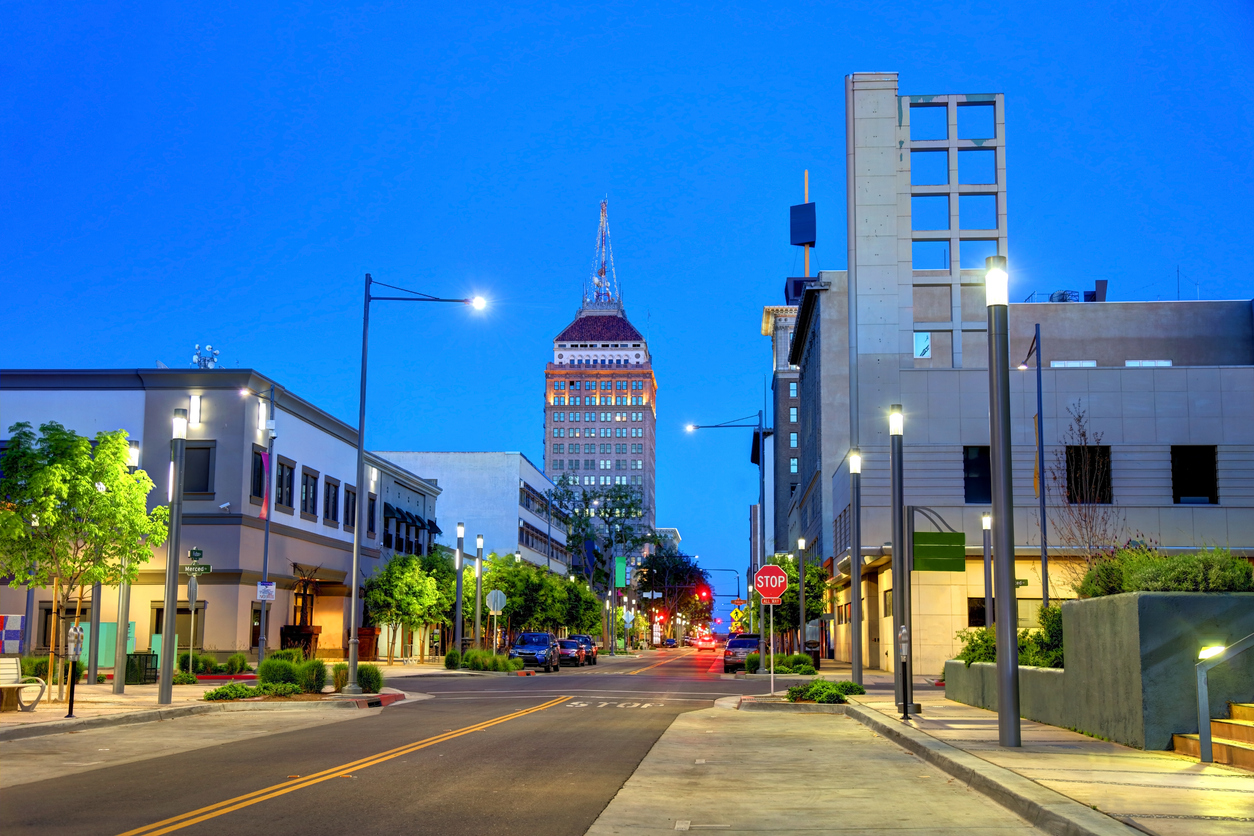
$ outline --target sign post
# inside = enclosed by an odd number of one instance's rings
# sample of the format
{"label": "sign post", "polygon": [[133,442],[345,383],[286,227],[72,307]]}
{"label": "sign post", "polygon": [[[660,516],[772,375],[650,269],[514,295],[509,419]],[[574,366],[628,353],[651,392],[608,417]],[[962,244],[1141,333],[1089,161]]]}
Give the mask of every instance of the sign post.
{"label": "sign post", "polygon": [[754,587],[762,597],[763,603],[770,605],[770,690],[774,694],[774,642],[773,609],[775,605],[782,603],[781,597],[787,586],[787,575],[781,567],[773,565],[767,565],[760,568],[754,577]]}

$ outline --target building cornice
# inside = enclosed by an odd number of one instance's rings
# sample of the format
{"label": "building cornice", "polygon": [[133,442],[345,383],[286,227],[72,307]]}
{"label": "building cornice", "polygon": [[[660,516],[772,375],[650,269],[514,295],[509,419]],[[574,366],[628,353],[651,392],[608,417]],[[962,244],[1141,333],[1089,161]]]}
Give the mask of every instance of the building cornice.
{"label": "building cornice", "polygon": [[761,335],[767,337],[773,337],[775,326],[777,319],[782,318],[796,317],[798,310],[797,306],[764,306],[761,327]]}

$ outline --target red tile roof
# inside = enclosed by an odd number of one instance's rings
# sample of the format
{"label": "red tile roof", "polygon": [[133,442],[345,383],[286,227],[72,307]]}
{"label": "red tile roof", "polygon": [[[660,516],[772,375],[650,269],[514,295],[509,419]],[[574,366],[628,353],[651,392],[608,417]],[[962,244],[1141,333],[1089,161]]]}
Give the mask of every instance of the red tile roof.
{"label": "red tile roof", "polygon": [[605,341],[624,342],[643,342],[643,337],[622,314],[593,314],[579,316],[556,337],[557,342],[601,342]]}

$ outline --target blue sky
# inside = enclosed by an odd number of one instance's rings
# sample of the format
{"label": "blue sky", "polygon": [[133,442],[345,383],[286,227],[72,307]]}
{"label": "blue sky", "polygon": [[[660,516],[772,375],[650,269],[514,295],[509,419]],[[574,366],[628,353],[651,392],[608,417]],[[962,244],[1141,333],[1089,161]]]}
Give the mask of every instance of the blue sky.
{"label": "blue sky", "polygon": [[[983,3],[459,4],[95,4],[5,3],[0,38],[0,166],[6,194],[0,221],[0,367],[185,366],[196,342],[219,346],[226,364],[258,368],[342,418],[355,421],[362,275],[440,295],[484,294],[493,304],[483,317],[450,306],[378,305],[372,315],[370,446],[379,449],[520,450],[540,461],[542,369],[556,332],[572,318],[593,256],[598,201],[608,194],[618,276],[631,318],[651,340],[659,382],[658,523],[680,528],[686,546],[711,566],[742,568],[747,557],[747,507],[758,493],[744,432],[682,433],[685,422],[719,422],[756,412],[769,353],[759,330],[761,305],[780,303],[783,277],[800,274],[799,252],[787,244],[787,206],[801,201],[802,171],[808,167],[819,220],[816,267],[844,268],[843,75],[856,71],[898,71],[903,93],[1004,92],[1007,105],[1009,235],[1013,296],[1110,280],[1111,299],[1174,298],[1178,265],[1186,297],[1252,298],[1247,266],[1254,199],[1253,7],[1247,2],[1071,4]],[[719,592],[731,592],[730,575],[718,573]]]}

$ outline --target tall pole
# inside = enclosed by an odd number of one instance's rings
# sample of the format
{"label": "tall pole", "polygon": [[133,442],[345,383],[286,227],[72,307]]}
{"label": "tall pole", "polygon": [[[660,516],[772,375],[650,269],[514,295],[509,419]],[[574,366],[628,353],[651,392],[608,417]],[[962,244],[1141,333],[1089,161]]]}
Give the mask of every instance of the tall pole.
{"label": "tall pole", "polygon": [[455,555],[455,648],[460,654],[462,650],[463,638],[463,574],[464,534],[465,527],[463,522],[459,522],[456,529],[457,533],[457,549]]}
{"label": "tall pole", "polygon": [[[268,582],[268,560],[271,518],[273,513],[276,468],[274,456],[275,435],[275,423],[274,383],[270,387],[268,417],[266,424],[267,442],[267,467],[264,474],[268,484],[265,491],[265,520],[263,546],[262,582]],[[260,601],[258,649],[258,665],[264,660],[268,621],[269,601]]]}
{"label": "tall pole", "polygon": [[862,573],[860,513],[858,513],[861,503],[861,475],[862,457],[855,447],[850,455],[851,503],[850,530],[850,570],[851,580],[850,591],[851,605],[850,650],[851,678],[854,683],[861,685],[863,677],[862,670],[862,625],[861,577]]}
{"label": "tall pole", "polygon": [[[765,565],[765,460],[765,448],[766,450],[764,415],[763,410],[758,410],[758,433],[759,449],[758,453],[759,479],[759,552],[757,556],[757,571]],[[760,598],[759,612],[757,617],[759,637],[759,671],[765,665],[766,657],[766,646],[762,628],[766,623],[765,605]]]}
{"label": "tall pole", "polygon": [[112,692],[118,695],[125,694],[128,640],[129,636],[130,585],[126,580],[122,580],[119,585],[118,593],[117,618],[117,629],[115,639],[115,657]]}
{"label": "tall pole", "polygon": [[983,551],[984,569],[985,607],[985,627],[990,628],[994,622],[993,575],[991,551],[991,527],[992,519],[991,514],[983,514],[982,519]]}
{"label": "tall pole", "polygon": [[1039,506],[1043,592],[1043,606],[1049,606],[1050,594],[1047,543],[1046,484],[1043,438],[1043,408],[1041,330],[1039,322],[1035,327],[1037,392],[1037,416],[1036,420],[1037,440],[1037,454]]}
{"label": "tall pole", "polygon": [[990,449],[993,517],[992,542],[995,565],[995,585],[999,742],[1002,747],[1020,747],[1021,743],[1014,547],[1008,335],[1008,281],[1005,256],[991,256],[986,259],[986,297],[988,328],[990,390]]}
{"label": "tall pole", "polygon": [[482,649],[481,633],[482,591],[483,540],[483,535],[477,535],[476,545],[477,550],[474,568],[475,576],[475,591],[474,614],[475,619],[474,636],[474,645],[476,649]]}
{"label": "tall pole", "polygon": [[177,655],[177,639],[176,635],[179,559],[181,548],[181,517],[182,513],[187,415],[187,409],[175,409],[171,447],[171,458],[172,462],[169,533],[167,547],[163,610],[162,641],[158,696],[158,705],[170,705],[172,701],[172,691],[175,659]]}
{"label": "tall pole", "polygon": [[799,578],[798,593],[799,617],[798,644],[797,653],[805,653],[806,620],[805,615],[805,551],[806,541],[803,537],[797,541],[798,561],[798,574]]}
{"label": "tall pole", "polygon": [[[890,641],[895,645],[899,643],[904,622],[903,611],[903,571],[905,551],[904,513],[903,500],[903,431],[904,425],[900,404],[893,404],[890,408],[890,474],[891,496],[891,554],[893,597],[893,631]],[[896,703],[904,707],[904,678],[907,672],[903,670],[899,648],[894,646],[890,653],[893,663]]]}
{"label": "tall pole", "polygon": [[[358,627],[359,575],[361,544],[369,523],[367,519],[369,486],[366,482],[366,467],[364,449],[366,412],[369,311],[371,298],[371,275],[367,272],[364,279],[363,318],[356,469],[356,511],[352,545],[352,559],[349,577],[350,597],[350,623],[348,684],[342,689],[345,694],[361,694],[361,689],[357,682],[359,651]],[[262,617],[264,622],[265,608],[263,603]]]}
{"label": "tall pole", "polygon": [[90,622],[90,646],[88,650],[88,666],[87,683],[96,684],[98,673],[98,655],[100,635],[100,612],[102,601],[102,586],[100,582],[95,582],[92,587],[92,608]]}

